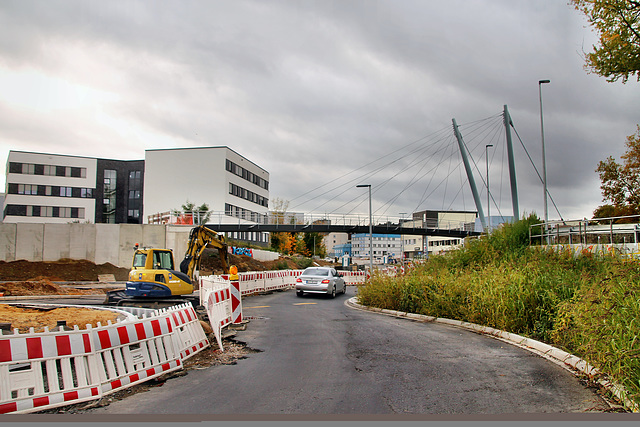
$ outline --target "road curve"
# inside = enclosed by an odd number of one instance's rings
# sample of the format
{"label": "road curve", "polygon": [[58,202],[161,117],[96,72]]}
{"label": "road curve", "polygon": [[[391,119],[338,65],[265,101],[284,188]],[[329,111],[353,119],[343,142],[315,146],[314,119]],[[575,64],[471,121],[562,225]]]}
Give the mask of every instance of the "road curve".
{"label": "road curve", "polygon": [[89,411],[96,414],[275,414],[500,414],[581,413],[605,412],[609,407],[593,389],[587,387],[568,371],[535,354],[493,338],[451,326],[392,317],[346,307],[345,301],[353,296],[354,288],[350,286],[348,294],[331,299],[316,296],[296,297],[292,291],[243,298],[243,313],[251,319],[246,330],[239,331],[236,338],[259,352],[250,354],[235,365],[224,365],[189,371],[187,375],[169,380],[165,385]]}

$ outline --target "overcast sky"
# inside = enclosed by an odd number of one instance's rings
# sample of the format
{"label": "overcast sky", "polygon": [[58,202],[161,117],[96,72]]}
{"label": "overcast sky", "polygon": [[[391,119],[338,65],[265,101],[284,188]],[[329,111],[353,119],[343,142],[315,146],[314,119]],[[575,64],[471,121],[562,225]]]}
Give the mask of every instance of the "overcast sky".
{"label": "overcast sky", "polygon": [[[633,134],[640,119],[640,83],[611,83],[584,70],[583,51],[589,51],[596,38],[583,17],[563,0],[367,1],[131,1],[11,1],[0,1],[0,159],[5,162],[9,149],[128,160],[144,159],[145,149],[226,145],[270,172],[270,199],[290,200],[290,209],[302,212],[367,213],[366,192],[355,184],[373,185],[373,211],[393,217],[423,209],[476,210],[453,133],[452,121],[455,117],[477,167],[474,172],[481,198],[486,206],[484,145],[493,144],[489,158],[493,214],[512,215],[504,145],[504,130],[499,128],[503,106],[507,104],[516,130],[538,170],[542,173],[539,79],[552,80],[542,87],[548,189],[564,219],[587,218],[602,201],[596,169],[599,160],[623,154],[626,136]],[[543,213],[542,184],[514,133],[520,213]],[[549,218],[560,218],[550,200]]]}

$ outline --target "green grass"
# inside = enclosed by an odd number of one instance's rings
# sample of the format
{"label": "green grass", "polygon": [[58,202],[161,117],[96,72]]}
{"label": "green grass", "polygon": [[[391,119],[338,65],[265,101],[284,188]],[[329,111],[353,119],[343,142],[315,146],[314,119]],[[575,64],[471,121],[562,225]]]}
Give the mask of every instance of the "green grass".
{"label": "green grass", "polygon": [[424,264],[398,278],[376,275],[358,290],[359,302],[364,305],[465,321],[488,326],[526,336],[561,348],[587,361],[626,389],[630,400],[640,404],[640,262],[608,256],[603,257],[584,255],[577,257],[568,253],[558,253],[528,246],[528,224],[539,222],[534,215],[526,219],[503,227],[487,236],[469,243],[463,249],[432,257]]}

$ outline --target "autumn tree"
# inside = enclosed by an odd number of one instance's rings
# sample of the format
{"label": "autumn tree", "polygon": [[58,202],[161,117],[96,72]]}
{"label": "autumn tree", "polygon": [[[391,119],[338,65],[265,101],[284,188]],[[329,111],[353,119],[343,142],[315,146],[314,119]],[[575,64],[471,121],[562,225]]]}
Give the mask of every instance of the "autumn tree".
{"label": "autumn tree", "polygon": [[605,161],[600,161],[596,170],[599,174],[603,200],[611,203],[598,207],[594,213],[594,218],[601,218],[609,216],[640,215],[640,125],[638,125],[636,133],[627,137],[625,153],[621,156],[622,164],[618,163],[611,155]]}
{"label": "autumn tree", "polygon": [[302,240],[303,241],[304,255],[311,257],[311,256],[315,255],[324,258],[326,255],[326,250],[323,239],[323,235],[319,233],[315,232],[305,233]]}
{"label": "autumn tree", "polygon": [[599,45],[593,45],[593,52],[585,53],[586,69],[601,76],[606,77],[608,82],[614,82],[620,79],[625,83],[635,75],[637,81],[640,81],[640,1],[634,0],[570,0],[574,7],[586,16],[590,25],[599,35]]}

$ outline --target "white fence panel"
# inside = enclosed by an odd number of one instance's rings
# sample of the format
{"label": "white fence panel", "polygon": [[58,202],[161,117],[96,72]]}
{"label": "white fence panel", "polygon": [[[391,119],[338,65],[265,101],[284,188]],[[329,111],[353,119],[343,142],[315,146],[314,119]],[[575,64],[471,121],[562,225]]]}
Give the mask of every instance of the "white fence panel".
{"label": "white fence panel", "polygon": [[142,382],[182,367],[180,355],[174,344],[174,327],[169,313],[148,318],[124,321],[113,324],[80,330],[77,326],[68,332],[63,329],[34,333],[33,328],[26,334],[0,335],[0,413],[29,413],[100,398],[104,395]]}
{"label": "white fence panel", "polygon": [[180,355],[180,359],[184,361],[206,348],[210,345],[199,319],[192,304],[186,303],[157,311],[161,314],[167,312],[170,316],[173,323],[175,343]]}
{"label": "white fence panel", "polygon": [[206,308],[210,324],[214,332],[219,348],[223,351],[222,338],[222,328],[229,325],[232,321],[231,285],[230,281],[220,276],[206,276],[200,278],[201,298],[201,305]]}

